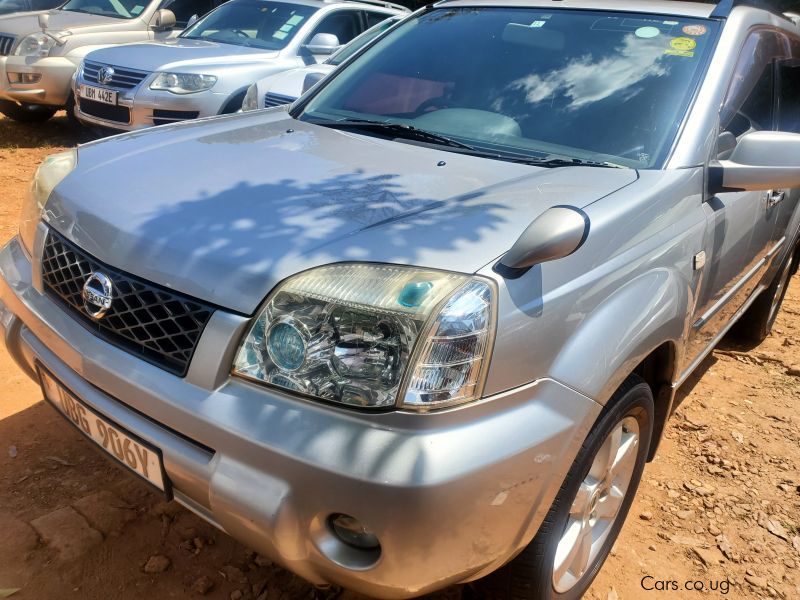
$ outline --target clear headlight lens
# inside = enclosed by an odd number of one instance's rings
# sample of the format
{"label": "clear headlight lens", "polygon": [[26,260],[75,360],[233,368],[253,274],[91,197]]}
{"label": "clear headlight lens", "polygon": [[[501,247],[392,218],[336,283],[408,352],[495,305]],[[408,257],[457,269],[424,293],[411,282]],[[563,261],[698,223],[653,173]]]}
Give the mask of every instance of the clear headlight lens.
{"label": "clear headlight lens", "polygon": [[375,408],[398,406],[423,410],[470,401],[480,397],[494,332],[493,286],[487,281],[458,274],[389,265],[341,264],[315,269],[290,278],[274,290],[243,341],[234,363],[234,373],[260,382],[341,404]]}
{"label": "clear headlight lens", "polygon": [[207,90],[213,87],[217,80],[217,76],[200,74],[184,73],[174,73],[165,72],[161,73],[157,73],[155,78],[150,85],[150,90],[159,90],[168,91],[175,94],[189,94]]}
{"label": "clear headlight lens", "polygon": [[53,154],[45,158],[35,173],[22,207],[19,225],[19,234],[22,245],[28,253],[32,255],[37,226],[42,217],[47,202],[53,190],[75,167],[77,163],[77,150],[73,149],[63,152]]}
{"label": "clear headlight lens", "polygon": [[260,108],[258,100],[258,89],[256,84],[252,84],[248,89],[244,98],[242,106],[242,111],[247,111],[256,110]]}
{"label": "clear headlight lens", "polygon": [[28,56],[47,57],[54,46],[63,38],[72,34],[68,31],[45,32],[37,32],[26,36],[20,41],[15,50],[14,54],[20,56]]}

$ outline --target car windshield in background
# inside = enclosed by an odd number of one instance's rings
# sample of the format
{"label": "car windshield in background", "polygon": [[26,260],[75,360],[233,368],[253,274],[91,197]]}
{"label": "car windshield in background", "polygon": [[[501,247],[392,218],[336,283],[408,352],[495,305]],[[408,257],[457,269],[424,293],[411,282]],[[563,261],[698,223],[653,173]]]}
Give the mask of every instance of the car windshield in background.
{"label": "car windshield in background", "polygon": [[[717,35],[717,24],[708,20],[628,13],[502,8],[433,9],[399,26],[377,42],[357,60],[334,76],[306,105],[300,118],[324,124],[361,120],[398,124],[450,137],[479,152],[513,160],[548,160],[564,158],[642,168],[659,168],[669,152],[681,121],[710,57]],[[370,132],[390,134],[391,129],[371,128]]]}
{"label": "car windshield in background", "polygon": [[77,12],[124,19],[132,19],[140,16],[149,3],[142,0],[69,0],[62,8],[62,10]]}
{"label": "car windshield in background", "polygon": [[282,50],[292,39],[300,28],[317,9],[313,7],[280,2],[276,3],[255,0],[230,2],[223,5],[199,21],[183,33],[182,37],[192,39],[200,39],[222,43],[272,50]]}
{"label": "car windshield in background", "polygon": [[355,54],[399,21],[400,17],[392,17],[375,26],[367,31],[337,52],[327,61],[329,65],[338,66]]}

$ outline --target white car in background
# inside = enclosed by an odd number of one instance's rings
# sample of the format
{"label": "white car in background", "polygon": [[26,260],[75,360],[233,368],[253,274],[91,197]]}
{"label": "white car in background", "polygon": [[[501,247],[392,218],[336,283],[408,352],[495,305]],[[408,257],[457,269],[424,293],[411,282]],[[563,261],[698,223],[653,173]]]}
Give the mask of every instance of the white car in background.
{"label": "white car in background", "polygon": [[306,91],[334,70],[341,64],[392,27],[407,15],[397,15],[384,20],[366,31],[339,50],[323,62],[293,69],[264,77],[252,85],[248,89],[242,105],[242,111],[261,109],[290,104]]}

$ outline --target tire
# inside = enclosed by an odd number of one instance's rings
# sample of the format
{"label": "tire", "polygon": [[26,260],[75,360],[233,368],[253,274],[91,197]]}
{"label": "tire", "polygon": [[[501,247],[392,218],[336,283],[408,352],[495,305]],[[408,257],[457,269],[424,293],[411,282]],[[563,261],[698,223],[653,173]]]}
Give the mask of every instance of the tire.
{"label": "tire", "polygon": [[7,117],[15,121],[25,123],[39,123],[44,122],[51,118],[57,111],[57,107],[42,105],[23,103],[21,104],[6,100],[0,100],[0,111]]}
{"label": "tire", "polygon": [[221,115],[226,114],[231,114],[235,113],[241,109],[246,94],[246,90],[244,90],[239,92],[232,96],[224,106],[222,110],[219,114]]}
{"label": "tire", "polygon": [[74,127],[79,127],[82,125],[78,119],[75,112],[76,110],[76,103],[75,98],[73,93],[70,93],[65,108],[67,120],[70,125]]}
{"label": "tire", "polygon": [[796,271],[796,264],[797,254],[793,251],[786,257],[770,287],[763,291],[733,327],[731,331],[733,337],[736,341],[751,347],[761,344],[770,334],[778,315],[790,283],[791,277]]}
{"label": "tire", "polygon": [[[464,597],[484,600],[576,600],[582,597],[600,570],[622,527],[639,484],[646,461],[653,429],[654,402],[651,389],[639,376],[631,375],[608,402],[582,446],[548,513],[531,543],[514,559],[484,579],[473,583],[464,591]],[[629,476],[627,488],[618,495],[616,515],[604,520],[597,516],[604,506],[611,513],[615,505],[610,494],[594,493],[584,506],[594,507],[594,527],[602,527],[603,535],[589,551],[588,567],[577,577],[572,576],[570,570],[562,569],[556,577],[555,563],[558,549],[563,537],[565,546],[561,548],[560,557],[566,555],[565,548],[569,547],[568,532],[578,531],[583,520],[574,519],[572,508],[578,506],[578,494],[587,499],[586,491],[593,489],[586,482],[598,482],[592,476],[600,473],[597,468],[603,461],[602,456],[607,455],[612,432],[621,434],[622,444],[619,449],[628,448],[624,462],[620,462],[618,475],[610,480],[620,487]],[[600,480],[597,492],[604,488]],[[638,440],[633,436],[638,427]]]}

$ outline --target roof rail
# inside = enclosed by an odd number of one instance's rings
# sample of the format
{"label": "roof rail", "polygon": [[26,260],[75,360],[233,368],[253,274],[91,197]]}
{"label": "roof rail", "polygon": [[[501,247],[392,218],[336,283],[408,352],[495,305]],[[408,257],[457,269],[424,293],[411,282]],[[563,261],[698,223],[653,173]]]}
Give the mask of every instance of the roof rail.
{"label": "roof rail", "polygon": [[792,19],[784,14],[797,8],[797,2],[790,0],[720,0],[711,14],[711,18],[724,18],[728,17],[733,9],[738,6],[746,6],[761,9],[772,13],[783,18]]}
{"label": "roof rail", "polygon": [[382,0],[322,0],[326,3],[332,3],[351,2],[379,6],[385,8],[389,8],[402,11],[407,13],[411,12],[409,8],[398,4]]}

